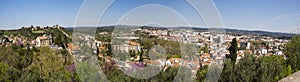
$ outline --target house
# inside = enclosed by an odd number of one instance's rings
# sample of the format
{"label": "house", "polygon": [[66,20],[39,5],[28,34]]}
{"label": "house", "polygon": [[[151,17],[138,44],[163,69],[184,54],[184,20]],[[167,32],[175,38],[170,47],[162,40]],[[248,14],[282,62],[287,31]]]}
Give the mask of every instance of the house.
{"label": "house", "polygon": [[250,49],[251,48],[251,44],[252,43],[248,42],[247,43],[246,49]]}
{"label": "house", "polygon": [[109,33],[105,31],[106,32],[101,32],[98,34],[103,35],[107,35]]}
{"label": "house", "polygon": [[210,65],[210,64],[213,59],[211,58],[210,54],[205,53],[200,56],[200,60],[202,63],[201,67],[202,66],[206,66]]}
{"label": "house", "polygon": [[128,53],[130,49],[131,50],[136,51],[136,52],[140,52],[141,47],[140,44],[140,43],[129,40],[127,41],[126,42],[121,44],[117,44],[113,45],[113,50],[117,50],[121,52],[125,52]]}
{"label": "house", "polygon": [[50,46],[51,45],[53,41],[52,40],[52,35],[50,34],[51,35],[46,35],[46,34],[42,36],[38,36],[36,39],[36,46],[39,47],[46,46]]}
{"label": "house", "polygon": [[275,54],[278,55],[283,55],[283,52],[281,51],[276,51]]}
{"label": "house", "polygon": [[5,44],[5,43],[9,42],[9,39],[5,37],[4,36],[1,40],[1,44]]}
{"label": "house", "polygon": [[67,43],[68,50],[72,52],[70,53],[75,53],[79,51],[79,46],[74,45],[70,43],[68,45]]}
{"label": "house", "polygon": [[103,42],[99,41],[94,41],[96,48],[97,46],[98,52],[97,50],[98,53],[102,51],[102,50],[106,50],[106,47],[105,47]]}
{"label": "house", "polygon": [[239,52],[238,50],[236,61],[237,64],[241,58],[242,59],[245,55],[244,53],[246,52],[244,50],[240,50]]}
{"label": "house", "polygon": [[182,59],[180,58],[172,58],[168,59],[165,63],[165,66],[163,70],[165,71],[168,67],[179,67],[181,64]]}
{"label": "house", "polygon": [[31,42],[30,42],[32,45],[36,45],[36,40],[31,40]]}
{"label": "house", "polygon": [[153,65],[158,66],[162,68],[164,67],[166,63],[165,59],[160,59],[156,60],[145,60],[146,64],[149,65]]}
{"label": "house", "polygon": [[260,51],[261,54],[267,54],[268,50],[264,48],[263,47]]}
{"label": "house", "polygon": [[216,55],[218,56],[215,56],[215,60],[217,64],[223,64],[224,63],[223,58],[224,60],[224,56],[220,55]]}

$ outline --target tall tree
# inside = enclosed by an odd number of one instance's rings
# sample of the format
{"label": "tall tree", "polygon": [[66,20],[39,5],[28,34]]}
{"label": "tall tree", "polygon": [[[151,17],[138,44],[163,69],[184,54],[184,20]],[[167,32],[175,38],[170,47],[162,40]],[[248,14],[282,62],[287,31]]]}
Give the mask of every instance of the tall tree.
{"label": "tall tree", "polygon": [[284,52],[287,58],[287,64],[291,65],[292,69],[294,69],[294,71],[296,71],[300,69],[300,36],[294,36],[291,41],[286,44]]}
{"label": "tall tree", "polygon": [[226,59],[224,60],[225,64],[224,62],[224,67],[221,75],[219,81],[222,82],[228,82],[235,81],[236,78],[233,66],[234,66],[234,65],[231,60],[232,59]]}
{"label": "tall tree", "polygon": [[230,54],[229,57],[231,60],[231,62],[232,60],[234,64],[236,62],[237,54],[238,47],[237,46],[237,41],[235,37],[233,40],[232,38],[231,47],[230,45],[229,50]]}
{"label": "tall tree", "polygon": [[145,54],[145,52],[142,48],[141,51],[139,54],[139,62],[143,62],[143,56],[142,58],[143,54]]}

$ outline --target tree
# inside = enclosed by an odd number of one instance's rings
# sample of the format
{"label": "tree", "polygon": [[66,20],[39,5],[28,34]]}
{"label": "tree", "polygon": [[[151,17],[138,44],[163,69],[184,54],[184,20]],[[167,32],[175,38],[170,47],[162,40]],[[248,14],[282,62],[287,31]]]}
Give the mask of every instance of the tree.
{"label": "tree", "polygon": [[207,46],[204,46],[199,48],[199,52],[200,54],[203,50],[203,53],[209,53],[209,50]]}
{"label": "tree", "polygon": [[110,44],[105,44],[105,47],[108,47],[106,49],[108,50],[105,50],[105,55],[110,56],[112,56],[112,45]]}
{"label": "tree", "polygon": [[234,68],[235,66],[234,71],[236,75],[235,76],[236,81],[243,82],[252,81],[256,82],[258,77],[256,76],[259,75],[256,68],[257,68],[258,65],[259,67],[258,63],[259,65],[258,61],[256,61],[254,56],[251,54],[246,54],[244,58],[243,59],[239,59],[241,60],[235,65],[234,64]]}
{"label": "tree", "polygon": [[234,72],[234,66],[233,68],[234,64],[235,63],[232,63],[231,59],[225,59],[224,62],[225,60],[224,69],[223,67],[223,72],[221,74],[219,81],[224,82],[229,82],[234,81],[235,77]]}
{"label": "tree", "polygon": [[129,50],[129,53],[130,57],[135,57],[136,53],[135,50]]}
{"label": "tree", "polygon": [[61,37],[63,36],[59,35],[56,37],[55,36],[54,42],[56,45],[60,45],[60,47],[62,42]]}
{"label": "tree", "polygon": [[231,62],[232,60],[234,64],[236,62],[237,54],[238,47],[237,46],[237,41],[235,37],[233,40],[232,38],[231,47],[230,45],[229,50],[230,54],[229,57],[231,60]]}
{"label": "tree", "polygon": [[294,36],[291,41],[286,44],[284,52],[287,58],[288,58],[287,60],[287,64],[291,65],[291,68],[295,70],[293,71],[296,71],[300,69],[300,36]]}
{"label": "tree", "polygon": [[3,82],[12,82],[16,80],[15,78],[16,78],[22,73],[20,71],[14,68],[9,66],[7,63],[1,62],[0,63],[0,70],[1,68],[0,73],[0,81]]}
{"label": "tree", "polygon": [[[52,81],[57,82],[65,81],[69,82],[71,79],[71,75],[65,68],[65,66],[69,63],[65,64],[63,63],[67,61],[65,60],[72,60],[70,59],[66,59],[62,58],[64,52],[60,52],[58,50],[53,50],[49,48],[45,47],[40,47],[35,50],[28,47],[27,50],[25,47],[24,49],[20,48],[15,50],[10,46],[6,47],[0,47],[0,81],[2,82],[9,81],[7,82],[14,81],[23,81],[27,82],[46,81]],[[67,58],[71,58],[69,54]],[[39,53],[39,51],[43,52],[44,53]],[[53,53],[55,52],[59,52],[59,53]]]}
{"label": "tree", "polygon": [[204,82],[204,81],[206,77],[206,75],[208,71],[208,67],[202,67],[204,68],[200,68],[197,72],[197,78],[195,79],[197,82],[201,81],[199,82]]}
{"label": "tree", "polygon": [[257,76],[259,80],[257,81],[266,82],[274,82],[279,80],[282,79],[278,77],[283,70],[284,72],[284,67],[287,67],[284,64],[285,62],[283,58],[284,57],[276,56],[264,56],[266,57],[259,58],[258,61],[259,61],[258,68],[256,69],[258,74],[257,74],[256,78]]}
{"label": "tree", "polygon": [[279,79],[280,78],[283,78],[293,73],[291,72],[293,71],[290,65],[289,64],[286,68],[285,66],[279,76],[275,76]]}
{"label": "tree", "polygon": [[290,67],[285,65],[285,60],[280,56],[268,56],[257,58],[254,57],[253,54],[246,54],[244,58],[243,58],[237,63],[236,64],[232,63],[230,59],[226,59],[223,71],[219,80],[221,82],[237,82],[235,81],[242,82],[275,82],[281,79],[290,74],[291,74],[291,69]]}
{"label": "tree", "polygon": [[141,52],[139,54],[139,62],[143,62],[143,56],[142,58],[143,54],[144,54],[148,51],[146,49],[144,52],[144,49],[141,49]]}

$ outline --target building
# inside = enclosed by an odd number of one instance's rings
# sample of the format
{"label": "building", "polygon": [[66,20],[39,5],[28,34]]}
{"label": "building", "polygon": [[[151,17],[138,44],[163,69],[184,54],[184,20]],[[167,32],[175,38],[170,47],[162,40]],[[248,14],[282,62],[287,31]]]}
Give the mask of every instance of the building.
{"label": "building", "polygon": [[267,54],[268,52],[268,50],[264,48],[263,47],[260,51],[261,54]]}
{"label": "building", "polygon": [[68,43],[70,44],[67,44],[68,49],[72,54],[73,52],[73,54],[78,52],[79,50],[79,46],[73,45],[72,43]]}
{"label": "building", "polygon": [[53,41],[51,33],[50,35],[46,35],[46,34],[42,36],[38,36],[36,39],[36,46],[38,47],[49,46],[53,43],[52,39]]}
{"label": "building", "polygon": [[211,58],[210,54],[206,53],[205,53],[200,56],[201,66],[209,66],[213,59]]}
{"label": "building", "polygon": [[124,52],[128,53],[130,49],[131,50],[136,51],[136,52],[140,52],[141,47],[140,44],[140,43],[132,41],[128,40],[130,41],[127,41],[123,44],[114,44],[113,46],[113,50],[118,50],[116,51]]}
{"label": "building", "polygon": [[61,29],[60,28],[62,27],[57,24],[52,26],[54,27],[53,28]]}

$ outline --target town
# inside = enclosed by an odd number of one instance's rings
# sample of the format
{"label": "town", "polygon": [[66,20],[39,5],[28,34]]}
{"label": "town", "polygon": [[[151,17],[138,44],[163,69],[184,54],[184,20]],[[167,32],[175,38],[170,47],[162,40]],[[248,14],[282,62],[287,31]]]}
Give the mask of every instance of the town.
{"label": "town", "polygon": [[[34,48],[45,47],[56,50],[66,50],[76,60],[72,61],[81,63],[86,62],[90,62],[92,57],[93,56],[97,57],[100,62],[114,64],[112,65],[116,68],[124,71],[140,69],[146,66],[155,66],[159,68],[163,71],[165,71],[171,68],[184,67],[190,68],[192,74],[191,78],[197,78],[198,71],[202,69],[213,65],[223,67],[226,58],[231,55],[229,48],[232,44],[233,39],[237,41],[237,55],[235,64],[236,64],[247,55],[251,55],[257,58],[269,56],[276,56],[281,57],[284,59],[288,59],[283,51],[286,45],[291,40],[284,38],[278,38],[270,36],[250,35],[243,35],[227,32],[221,29],[215,28],[207,30],[198,30],[178,28],[150,27],[127,26],[121,27],[103,27],[97,28],[95,36],[78,32],[73,32],[68,28],[64,28],[58,25],[48,26],[43,27],[30,25],[29,27],[23,27],[16,32],[14,31],[1,31],[0,43],[2,47],[17,46],[25,46],[30,49]],[[73,30],[78,28],[72,28]],[[102,65],[101,67],[106,67]]]}
{"label": "town", "polygon": [[300,77],[300,0],[218,0],[25,0],[0,0],[0,82],[172,82],[263,82],[300,82]]}

